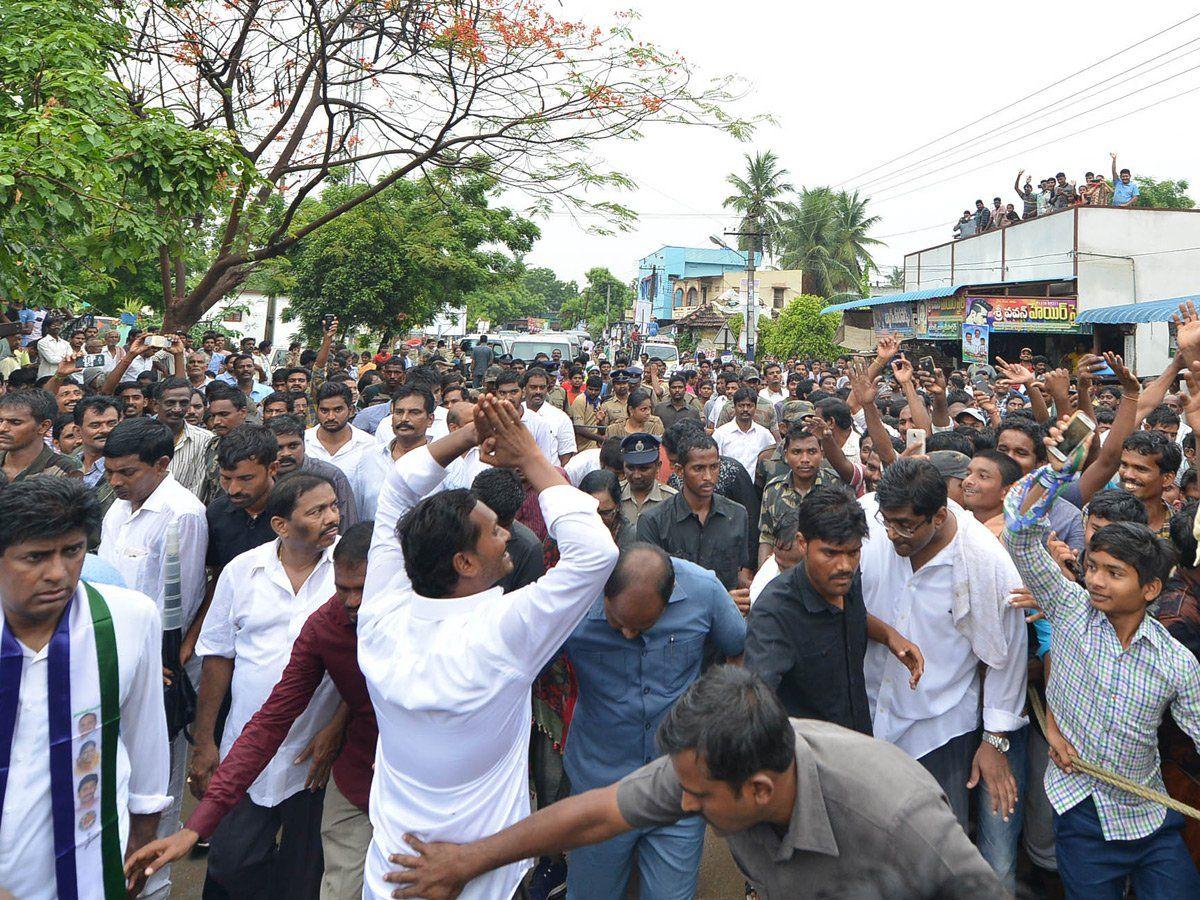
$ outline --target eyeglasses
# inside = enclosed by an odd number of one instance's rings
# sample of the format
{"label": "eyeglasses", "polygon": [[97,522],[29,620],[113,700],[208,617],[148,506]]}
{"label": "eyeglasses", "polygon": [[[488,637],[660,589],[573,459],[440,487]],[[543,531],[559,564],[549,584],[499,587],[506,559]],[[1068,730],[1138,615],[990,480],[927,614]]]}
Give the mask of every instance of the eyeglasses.
{"label": "eyeglasses", "polygon": [[923,527],[932,522],[932,516],[926,517],[918,524],[914,525],[904,525],[888,521],[883,515],[881,510],[876,510],[875,515],[876,521],[884,527],[889,534],[893,533],[901,537],[912,537]]}

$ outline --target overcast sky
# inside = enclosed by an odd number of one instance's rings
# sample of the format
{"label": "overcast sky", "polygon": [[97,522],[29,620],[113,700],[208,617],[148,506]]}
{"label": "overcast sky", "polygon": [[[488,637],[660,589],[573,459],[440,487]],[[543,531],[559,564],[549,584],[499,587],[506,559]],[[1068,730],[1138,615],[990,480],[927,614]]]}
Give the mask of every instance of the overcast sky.
{"label": "overcast sky", "polygon": [[[738,73],[752,86],[744,110],[774,115],[777,125],[761,127],[746,145],[711,129],[653,128],[641,142],[608,144],[602,155],[640,184],[636,192],[619,197],[641,215],[633,231],[612,237],[591,236],[564,214],[539,221],[544,234],[529,257],[530,264],[553,268],[561,277],[581,280],[588,267],[604,265],[623,278],[633,278],[637,260],[665,244],[709,246],[708,236],[737,225],[720,205],[729,192],[725,176],[744,167],[743,154],[769,148],[777,153],[795,185],[859,185],[882,220],[874,234],[887,240],[875,256],[884,272],[910,251],[949,240],[952,223],[976,198],[1015,201],[1011,184],[1019,167],[1040,177],[1063,170],[1075,181],[1087,170],[1108,171],[1110,150],[1136,174],[1189,179],[1200,189],[1200,6],[1150,0],[1132,6],[1099,0],[1019,0],[983,5],[958,2],[801,4],[771,0],[726,4],[677,0],[562,0],[565,10],[594,24],[607,23],[609,12],[634,6],[641,12],[638,34],[662,46],[680,50],[703,74]],[[1190,16],[1198,17],[1012,108],[992,113]],[[982,117],[985,121],[867,175],[862,174]],[[1139,113],[1153,102],[1194,88],[1193,92]],[[889,174],[946,149],[950,151],[904,171]],[[1094,88],[1094,84],[1145,62],[1143,66]]]}

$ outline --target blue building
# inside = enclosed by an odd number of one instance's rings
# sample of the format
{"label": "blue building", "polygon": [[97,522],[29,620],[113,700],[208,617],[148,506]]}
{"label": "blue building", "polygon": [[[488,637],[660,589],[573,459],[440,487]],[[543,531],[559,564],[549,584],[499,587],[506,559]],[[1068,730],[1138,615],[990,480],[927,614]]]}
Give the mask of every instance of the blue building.
{"label": "blue building", "polygon": [[677,308],[693,306],[710,298],[692,298],[692,303],[681,289],[676,289],[676,282],[709,277],[720,277],[731,271],[744,271],[746,267],[745,254],[726,249],[665,246],[639,261],[639,298],[651,300],[651,317],[664,324],[675,320]]}

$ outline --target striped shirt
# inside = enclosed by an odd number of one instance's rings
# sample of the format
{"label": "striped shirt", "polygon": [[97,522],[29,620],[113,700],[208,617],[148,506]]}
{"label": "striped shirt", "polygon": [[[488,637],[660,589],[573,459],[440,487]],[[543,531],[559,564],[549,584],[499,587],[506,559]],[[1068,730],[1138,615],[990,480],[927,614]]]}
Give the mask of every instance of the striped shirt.
{"label": "striped shirt", "polygon": [[[1158,728],[1168,708],[1177,724],[1200,747],[1200,664],[1187,648],[1173,639],[1165,626],[1147,614],[1125,649],[1108,617],[1091,605],[1087,590],[1064,577],[1042,544],[1049,526],[1044,518],[1021,531],[1006,530],[1005,543],[1025,584],[1032,592],[1052,626],[1051,656],[1054,664],[1046,695],[1061,732],[1083,758],[1164,794],[1158,745]],[[1136,840],[1150,835],[1165,823],[1165,807],[1101,783],[1081,773],[1066,774],[1053,765],[1046,767],[1045,790],[1056,812],[1062,814],[1089,797],[1093,797],[1105,840]]]}
{"label": "striped shirt", "polygon": [[201,492],[206,473],[206,450],[215,437],[214,433],[185,422],[183,431],[176,442],[174,455],[167,469],[181,485],[202,499]]}

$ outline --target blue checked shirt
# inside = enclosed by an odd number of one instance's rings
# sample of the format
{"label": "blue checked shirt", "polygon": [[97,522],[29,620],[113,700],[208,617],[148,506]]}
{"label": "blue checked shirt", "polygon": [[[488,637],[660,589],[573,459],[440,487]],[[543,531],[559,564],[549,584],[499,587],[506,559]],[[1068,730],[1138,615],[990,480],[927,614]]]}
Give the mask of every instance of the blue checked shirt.
{"label": "blue checked shirt", "polygon": [[[1004,541],[1025,584],[1032,592],[1052,626],[1051,654],[1052,664],[1047,696],[1060,731],[1083,758],[1164,794],[1157,730],[1168,708],[1177,723],[1200,748],[1200,662],[1155,619],[1147,614],[1127,647],[1123,648],[1109,619],[1091,605],[1086,589],[1065,578],[1042,544],[1049,526],[1044,518],[1021,530],[1007,529]],[[1061,815],[1091,795],[1106,840],[1132,840],[1148,836],[1164,824],[1165,807],[1096,781],[1082,773],[1066,774],[1052,764],[1046,768],[1045,789],[1055,811]]]}

